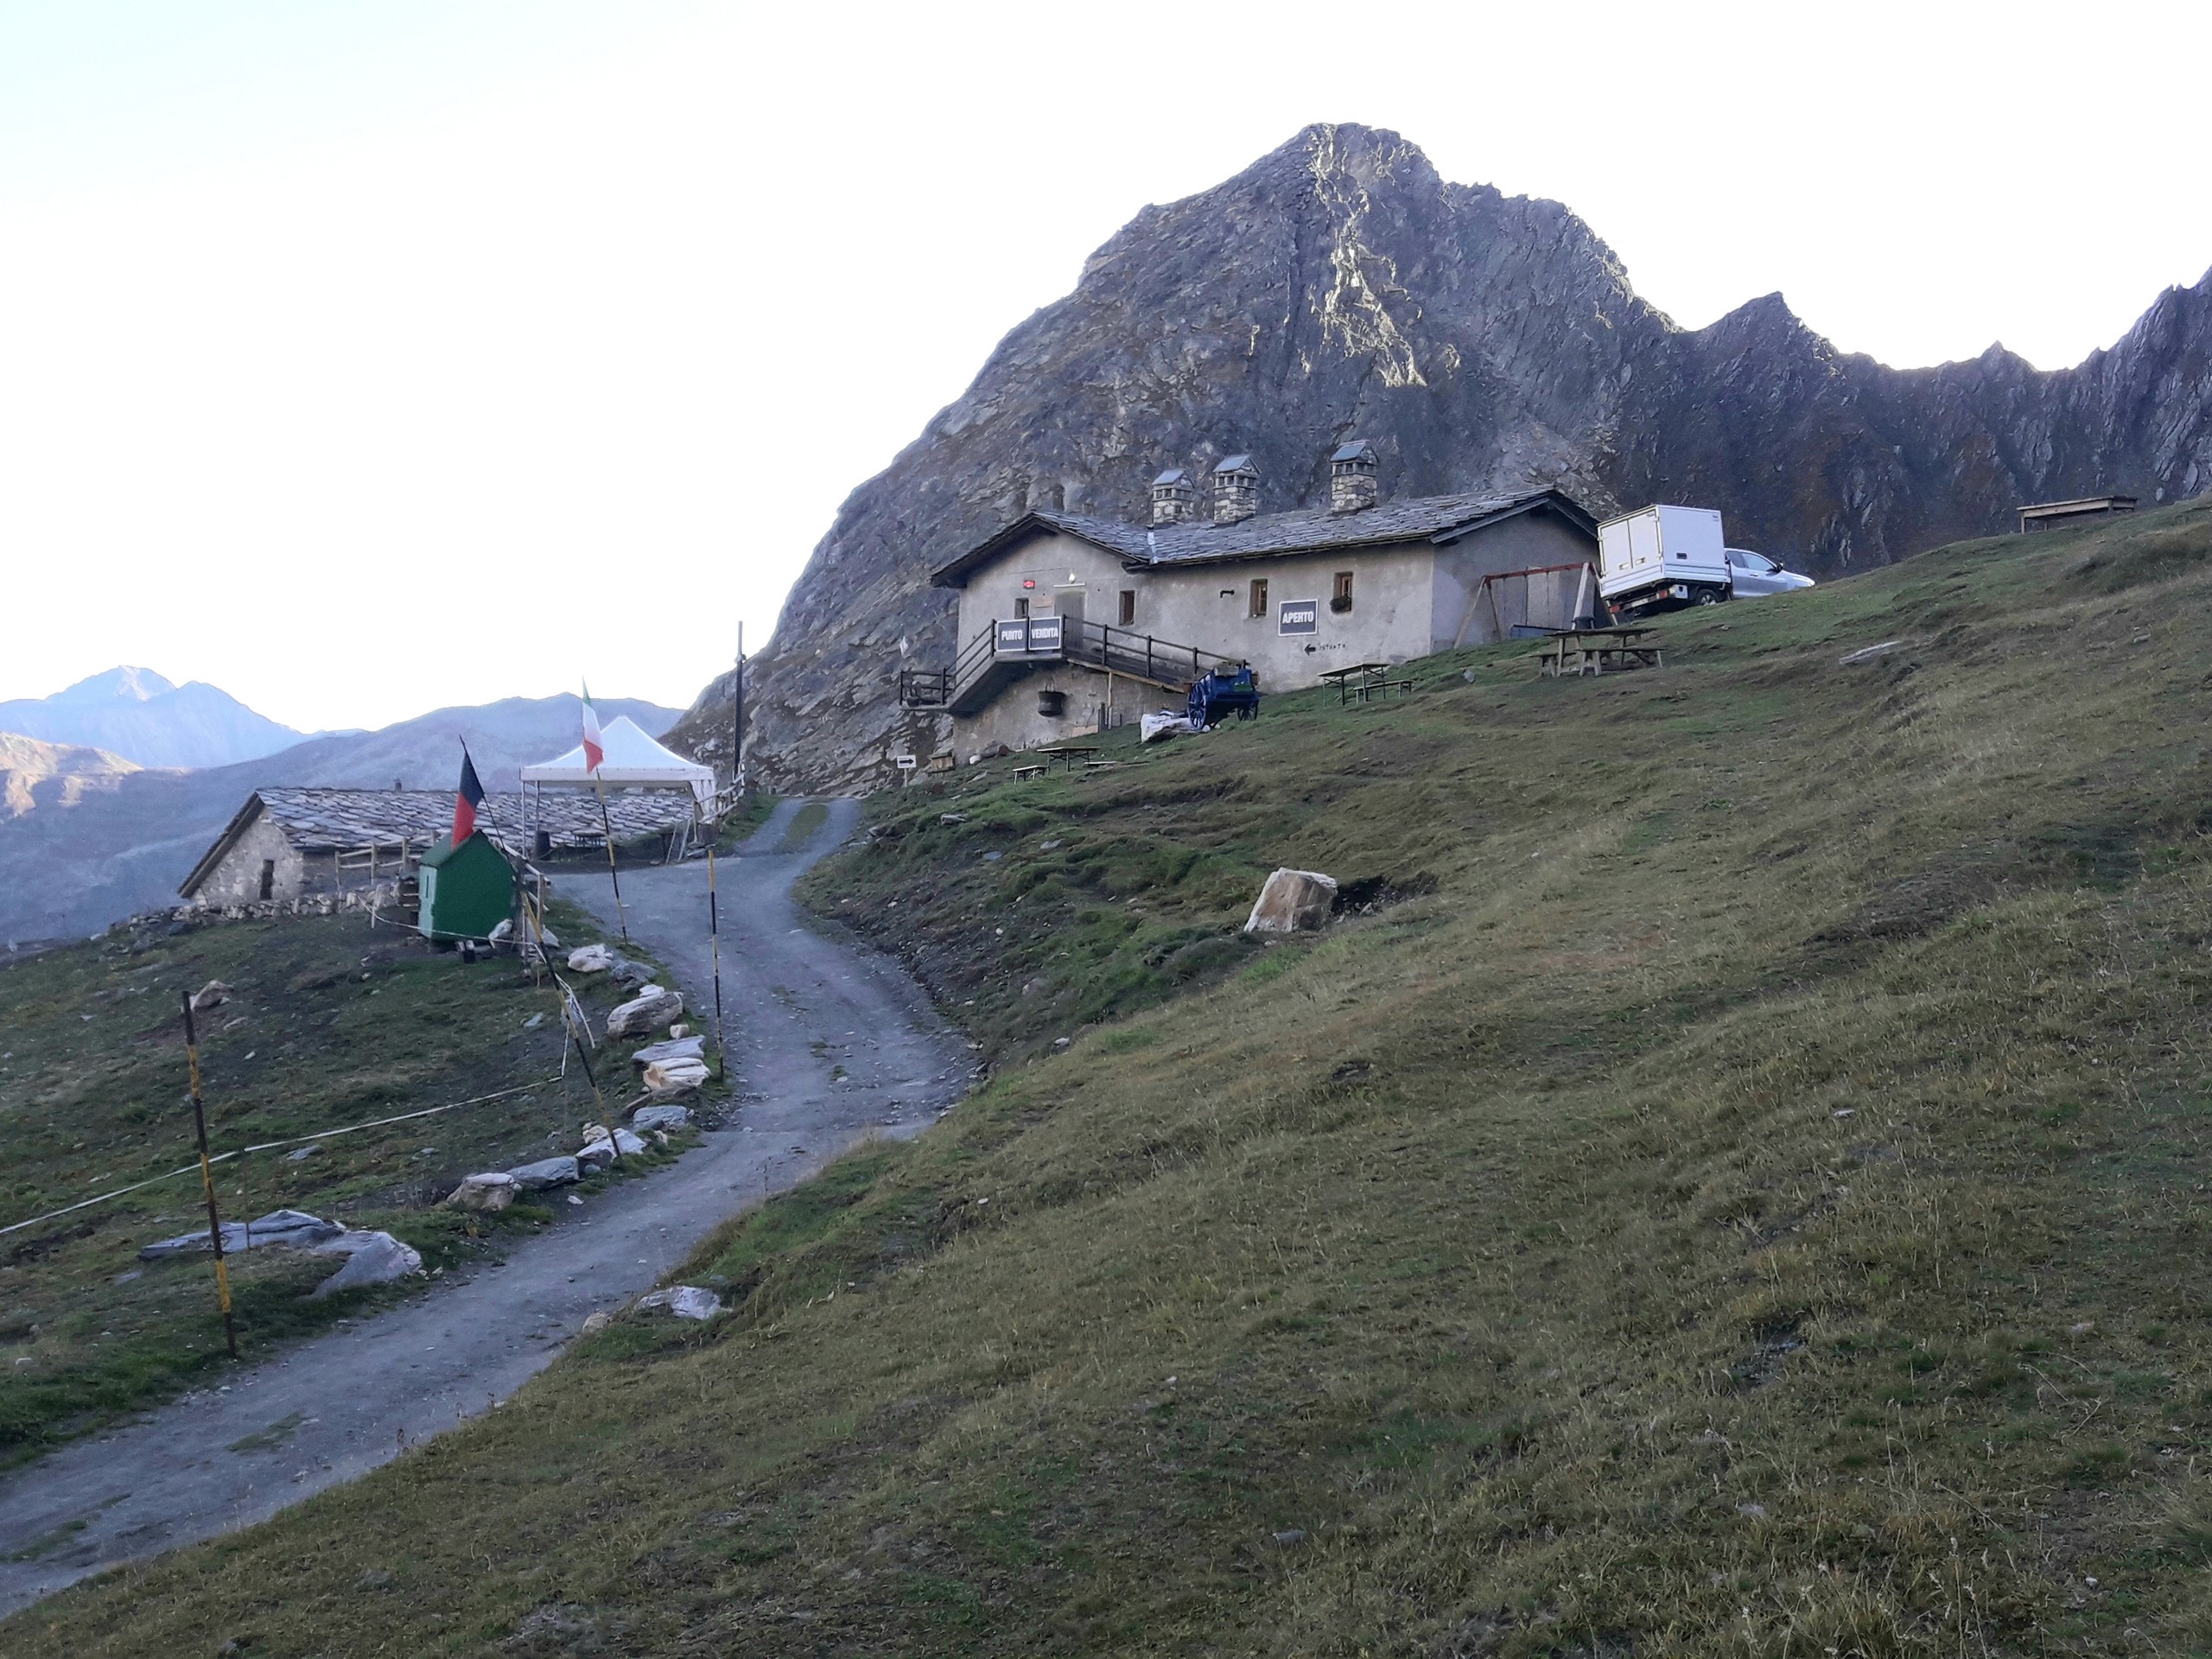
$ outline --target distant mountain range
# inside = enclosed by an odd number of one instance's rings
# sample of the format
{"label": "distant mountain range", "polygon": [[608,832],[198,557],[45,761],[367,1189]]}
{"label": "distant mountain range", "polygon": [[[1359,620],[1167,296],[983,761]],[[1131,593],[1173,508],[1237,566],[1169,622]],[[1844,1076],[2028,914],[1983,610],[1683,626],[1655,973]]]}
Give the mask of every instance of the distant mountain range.
{"label": "distant mountain range", "polygon": [[258,714],[218,688],[198,681],[179,686],[146,668],[122,666],[92,676],[46,698],[0,702],[0,729],[48,742],[100,749],[143,767],[216,767],[269,755],[301,741],[304,734]]}
{"label": "distant mountain range", "polygon": [[[443,709],[377,731],[323,734],[236,764],[197,770],[152,770],[97,749],[0,736],[0,947],[44,938],[85,936],[126,916],[178,902],[176,886],[251,791],[265,785],[444,788],[456,783],[464,737],[487,790],[517,790],[519,766],[573,748],[582,731],[579,699],[563,696]],[[657,736],[675,723],[678,711],[638,700],[595,699],[602,721],[625,715]]]}

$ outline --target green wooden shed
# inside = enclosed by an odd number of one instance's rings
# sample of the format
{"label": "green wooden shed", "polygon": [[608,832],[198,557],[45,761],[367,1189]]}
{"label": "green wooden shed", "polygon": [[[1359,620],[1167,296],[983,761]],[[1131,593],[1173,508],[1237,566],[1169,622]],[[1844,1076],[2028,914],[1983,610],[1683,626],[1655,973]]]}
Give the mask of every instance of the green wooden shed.
{"label": "green wooden shed", "polygon": [[419,931],[434,942],[486,938],[500,922],[512,918],[515,906],[516,873],[505,855],[479,830],[456,845],[443,839],[423,857],[419,872]]}

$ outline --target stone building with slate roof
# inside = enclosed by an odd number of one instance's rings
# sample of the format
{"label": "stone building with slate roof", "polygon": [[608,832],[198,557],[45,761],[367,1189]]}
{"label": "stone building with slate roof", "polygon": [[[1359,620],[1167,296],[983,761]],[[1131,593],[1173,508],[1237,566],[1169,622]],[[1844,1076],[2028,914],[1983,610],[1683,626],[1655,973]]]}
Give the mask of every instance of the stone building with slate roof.
{"label": "stone building with slate roof", "polygon": [[1261,481],[1249,455],[1230,455],[1213,469],[1205,501],[1185,471],[1171,468],[1154,480],[1149,525],[1053,511],[1034,510],[933,573],[933,584],[958,590],[960,657],[950,669],[902,673],[901,702],[950,712],[961,753],[997,742],[1023,749],[1128,720],[1143,709],[1175,705],[1196,673],[1223,660],[1251,664],[1266,692],[1309,687],[1325,672],[1363,663],[1394,663],[1507,636],[1516,626],[1564,626],[1595,610],[1596,536],[1592,515],[1557,489],[1382,500],[1372,446],[1353,441],[1331,455],[1331,502],[1325,507],[1260,513]]}
{"label": "stone building with slate roof", "polygon": [[[180,887],[181,895],[192,905],[213,908],[319,895],[397,879],[413,869],[452,827],[455,798],[452,791],[271,788],[253,792]],[[480,827],[506,854],[541,855],[600,849],[604,841],[595,796],[550,794],[532,810],[532,828],[543,832],[543,844],[528,849],[518,844],[523,822],[522,797],[515,794],[490,794],[479,811]],[[688,795],[610,793],[607,809],[618,843],[675,830],[691,815]]]}

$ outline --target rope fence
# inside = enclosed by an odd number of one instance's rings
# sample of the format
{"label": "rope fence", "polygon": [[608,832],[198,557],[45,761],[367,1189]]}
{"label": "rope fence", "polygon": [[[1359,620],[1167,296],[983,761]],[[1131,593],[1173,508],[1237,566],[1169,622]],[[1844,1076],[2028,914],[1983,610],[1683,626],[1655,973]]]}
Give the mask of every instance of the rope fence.
{"label": "rope fence", "polygon": [[[560,1082],[557,1076],[461,1101],[380,1118],[320,1132],[251,1145],[211,1156],[210,1164],[220,1163],[251,1154],[309,1142],[315,1142],[415,1120],[502,1099]],[[200,1172],[200,1164],[195,1163],[87,1198],[47,1213],[0,1227],[1,1236],[61,1217],[162,1182]]]}

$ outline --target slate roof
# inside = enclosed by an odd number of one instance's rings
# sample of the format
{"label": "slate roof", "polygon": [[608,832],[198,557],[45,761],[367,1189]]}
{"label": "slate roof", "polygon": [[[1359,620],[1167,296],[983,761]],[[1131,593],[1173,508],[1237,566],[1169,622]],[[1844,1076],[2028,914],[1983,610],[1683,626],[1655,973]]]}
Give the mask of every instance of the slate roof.
{"label": "slate roof", "polygon": [[[455,796],[452,791],[272,787],[254,791],[181,886],[179,892],[188,899],[264,812],[300,853],[316,854],[405,841],[425,846],[445,836],[452,828]],[[548,830],[556,851],[599,846],[602,837],[597,795],[558,790],[544,791],[532,810],[532,827]],[[691,817],[691,794],[663,790],[637,794],[609,792],[607,814],[619,842],[670,829]],[[488,794],[478,817],[488,837],[510,853],[522,853],[523,798],[518,793]]]}
{"label": "slate roof", "polygon": [[1409,499],[1344,514],[1317,507],[1254,516],[1228,525],[1203,523],[1164,525],[1151,530],[1111,519],[1049,510],[1035,510],[932,574],[932,586],[961,588],[971,571],[1037,534],[1049,530],[1072,535],[1119,556],[1131,570],[1201,565],[1427,539],[1443,546],[1491,524],[1540,509],[1556,512],[1595,543],[1595,522],[1581,506],[1560,491],[1549,489],[1508,494],[1471,493]]}

